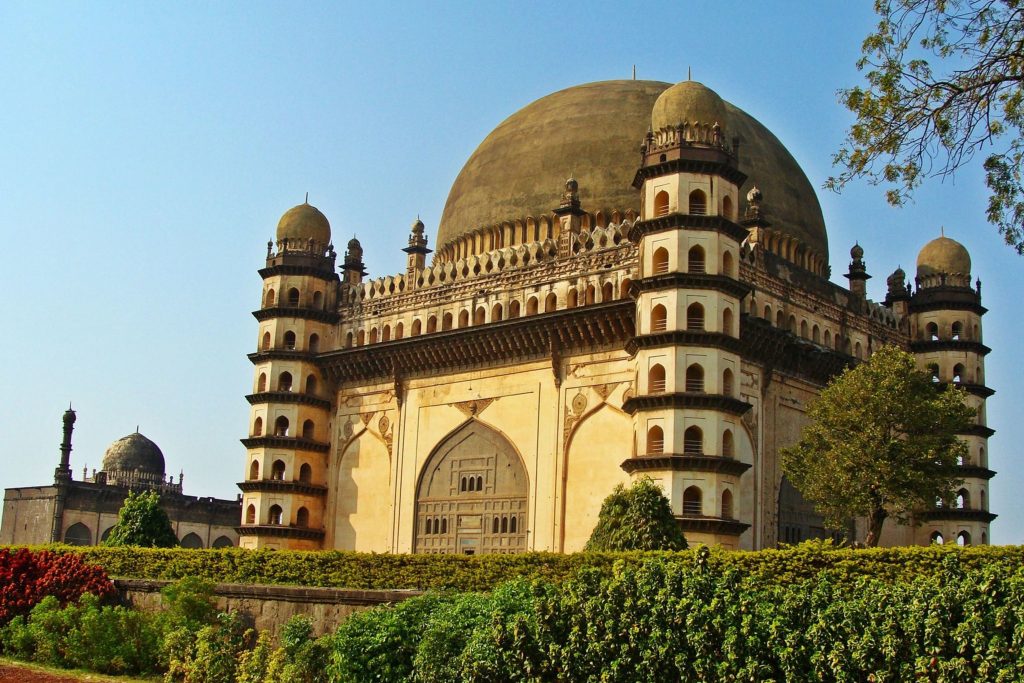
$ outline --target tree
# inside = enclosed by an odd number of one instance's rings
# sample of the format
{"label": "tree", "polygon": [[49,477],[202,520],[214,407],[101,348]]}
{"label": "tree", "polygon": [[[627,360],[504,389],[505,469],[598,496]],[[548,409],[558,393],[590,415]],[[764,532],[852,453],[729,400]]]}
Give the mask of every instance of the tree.
{"label": "tree", "polygon": [[833,162],[843,170],[826,182],[825,187],[838,191],[856,177],[888,186],[886,197],[891,205],[903,205],[926,177],[948,178],[981,151],[988,151],[983,166],[990,195],[986,215],[1016,252],[1024,254],[1024,187],[1021,174],[1024,149],[1024,9],[1019,0],[875,0],[875,11],[881,16],[876,30],[865,39],[857,68],[866,71],[867,86],[840,90],[840,102],[857,116]]}
{"label": "tree", "polygon": [[838,375],[808,408],[810,423],[803,431],[799,443],[781,451],[783,470],[792,483],[816,508],[830,528],[842,530],[852,517],[867,518],[866,546],[877,546],[885,519],[891,516],[901,523],[913,522],[914,513],[934,506],[937,500],[950,501],[961,481],[958,477],[958,459],[966,456],[967,445],[955,435],[969,427],[975,411],[964,403],[964,390],[951,385],[943,389],[936,386],[930,375],[916,370],[914,356],[892,346],[884,346],[871,356],[869,360]]}
{"label": "tree", "polygon": [[661,490],[651,479],[646,477],[634,483],[627,489],[620,483],[603,502],[596,527],[586,545],[587,551],[674,550],[683,550],[687,548],[687,542],[671,510],[670,503]]}
{"label": "tree", "polygon": [[141,493],[130,492],[119,512],[118,521],[103,544],[110,546],[176,547],[178,542],[169,518],[159,504],[159,496],[155,490]]}

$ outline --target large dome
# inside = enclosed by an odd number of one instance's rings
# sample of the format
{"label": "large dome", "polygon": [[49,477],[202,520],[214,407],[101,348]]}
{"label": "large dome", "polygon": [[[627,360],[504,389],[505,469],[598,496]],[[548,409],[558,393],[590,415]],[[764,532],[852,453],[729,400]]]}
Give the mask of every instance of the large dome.
{"label": "large dome", "polygon": [[117,440],[107,449],[102,462],[102,469],[106,472],[136,472],[163,477],[165,473],[165,461],[161,450],[156,444],[146,437],[137,432]]}
{"label": "large dome", "polygon": [[[506,221],[548,215],[558,204],[565,179],[572,173],[579,182],[582,209],[595,213],[600,209],[608,216],[613,210],[639,212],[639,193],[630,186],[641,161],[639,149],[651,122],[655,102],[672,84],[653,81],[620,80],[591,83],[565,89],[537,100],[510,116],[489,134],[469,158],[451,188],[438,230],[437,249],[479,228]],[[722,100],[727,118],[721,122],[727,140],[740,137],[739,167],[749,176],[740,193],[741,198],[755,184],[763,194],[765,215],[774,229],[803,241],[823,259],[828,257],[827,236],[817,195],[802,170],[778,139],[752,116]],[[688,86],[674,86],[685,92]]]}

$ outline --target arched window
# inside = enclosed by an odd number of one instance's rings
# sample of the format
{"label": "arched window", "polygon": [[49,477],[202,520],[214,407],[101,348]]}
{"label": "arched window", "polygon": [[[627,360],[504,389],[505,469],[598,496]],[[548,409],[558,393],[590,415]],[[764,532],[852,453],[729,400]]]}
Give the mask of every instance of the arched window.
{"label": "arched window", "polygon": [[727,368],[723,371],[722,382],[722,394],[730,397],[734,395],[734,376],[732,370]]}
{"label": "arched window", "polygon": [[689,273],[705,273],[705,251],[700,245],[694,245],[688,252],[688,259],[687,261]]}
{"label": "arched window", "polygon": [[273,307],[275,303],[275,292],[273,288],[269,288],[266,293],[264,307],[269,308]]}
{"label": "arched window", "polygon": [[445,312],[442,318],[442,330],[444,331],[451,330],[453,325],[453,315],[449,312]]}
{"label": "arched window", "polygon": [[545,300],[545,312],[552,312],[556,310],[557,306],[557,295],[553,292],[548,294]]}
{"label": "arched window", "polygon": [[299,290],[295,288],[291,288],[288,293],[288,305],[291,307],[298,307],[300,300],[300,294]]}
{"label": "arched window", "polygon": [[375,327],[373,327],[370,332],[369,337],[369,344],[373,344],[377,343],[378,339],[378,329]]}
{"label": "arched window", "polygon": [[614,285],[610,282],[605,282],[602,287],[602,293],[601,297],[603,302],[607,302],[613,300],[614,296]]}
{"label": "arched window", "polygon": [[659,274],[667,273],[669,269],[669,254],[667,249],[663,247],[659,247],[654,252],[652,258],[652,273],[656,275]]}
{"label": "arched window", "polygon": [[300,468],[299,477],[299,481],[307,484],[311,483],[312,475],[312,470],[311,466],[307,463],[303,463]]}
{"label": "arched window", "polygon": [[959,533],[957,537],[957,545],[962,547],[971,545],[971,537],[969,533],[965,530]]}
{"label": "arched window", "polygon": [[284,416],[280,416],[275,420],[274,435],[277,436],[288,436],[289,424],[288,418]]}
{"label": "arched window", "polygon": [[953,377],[952,381],[955,383],[960,383],[965,381],[965,367],[961,364],[956,364],[953,369]]}
{"label": "arched window", "polygon": [[704,330],[704,307],[699,303],[696,302],[689,305],[687,309],[687,330],[700,331]]}
{"label": "arched window", "polygon": [[659,364],[655,364],[649,369],[648,380],[648,391],[651,393],[662,393],[666,391],[666,375],[665,368]]}
{"label": "arched window", "polygon": [[266,391],[267,381],[267,377],[266,373],[260,373],[257,384],[257,392],[262,392]]}
{"label": "arched window", "polygon": [[684,453],[688,455],[699,455],[704,453],[703,442],[703,432],[699,427],[691,426],[684,433]]}
{"label": "arched window", "polygon": [[426,333],[430,334],[437,331],[437,319],[435,315],[432,315],[428,317],[426,325]]}
{"label": "arched window", "polygon": [[570,288],[567,293],[566,304],[568,308],[574,308],[578,306],[578,294],[576,288]]}
{"label": "arched window", "polygon": [[664,451],[664,433],[660,426],[655,425],[649,428],[647,433],[646,454],[662,454]]}
{"label": "arched window", "polygon": [[263,432],[263,421],[262,417],[257,417],[254,422],[253,427],[253,436],[261,436]]}
{"label": "arched window", "polygon": [[404,326],[403,322],[397,322],[395,329],[395,339],[402,339],[404,335]]}
{"label": "arched window", "polygon": [[520,301],[513,299],[509,304],[509,319],[516,319],[520,317]]}
{"label": "arched window", "polygon": [[314,439],[315,426],[313,420],[305,420],[303,423],[302,434],[302,438],[307,439]]}
{"label": "arched window", "polygon": [[800,325],[800,336],[805,339],[809,338],[809,326],[806,320],[803,320]]}
{"label": "arched window", "polygon": [[965,489],[961,489],[957,492],[956,503],[956,509],[970,509],[970,501],[969,492]]}
{"label": "arched window", "polygon": [[480,306],[475,309],[474,315],[474,325],[481,325],[485,324],[486,320],[486,312],[484,306]]}
{"label": "arched window", "polygon": [[651,314],[651,332],[662,332],[667,330],[667,311],[664,305],[658,304],[653,307]]}
{"label": "arched window", "polygon": [[727,489],[722,492],[721,509],[721,516],[725,519],[734,519],[733,506],[733,496],[730,490]]}
{"label": "arched window", "polygon": [[816,344],[820,344],[820,328],[816,323],[812,328],[811,337],[812,341]]}
{"label": "arched window", "polygon": [[957,321],[952,324],[951,333],[952,331],[952,340],[958,340],[961,338],[963,327],[961,322]]}
{"label": "arched window", "polygon": [[733,322],[733,314],[731,308],[726,307],[723,311],[722,318],[722,333],[732,336],[734,335]]}
{"label": "arched window", "polygon": [[926,339],[934,341],[938,339],[938,327],[936,323],[931,322],[926,325]]}
{"label": "arched window", "polygon": [[690,486],[683,492],[683,516],[703,516],[702,492],[700,488],[696,486]]}
{"label": "arched window", "polygon": [[265,351],[270,350],[271,346],[271,336],[269,332],[265,332],[263,336],[261,346],[261,350]]}
{"label": "arched window", "polygon": [[254,505],[250,504],[246,509],[245,524],[256,524],[256,509]]}
{"label": "arched window", "polygon": [[271,480],[283,481],[285,476],[285,463],[281,460],[275,460],[272,465],[271,474]]}
{"label": "arched window", "polygon": [[249,475],[248,479],[253,480],[259,480],[259,462],[255,460],[250,464]]}
{"label": "arched window", "polygon": [[319,291],[314,292],[312,301],[314,308],[321,309],[323,308],[323,293]]}
{"label": "arched window", "polygon": [[737,277],[734,271],[734,259],[732,253],[729,251],[724,251],[722,258],[722,274],[733,277]]}
{"label": "arched window", "polygon": [[695,189],[689,195],[689,213],[692,215],[707,215],[707,200],[706,195],[701,189]]}
{"label": "arched window", "polygon": [[308,351],[311,353],[319,353],[319,343],[320,339],[318,334],[314,333],[310,335],[308,342]]}
{"label": "arched window", "polygon": [[305,393],[311,395],[315,395],[317,392],[317,381],[316,377],[312,373],[306,377]]}
{"label": "arched window", "polygon": [[537,297],[532,296],[527,300],[526,315],[533,315],[538,313],[538,306],[539,306]]}
{"label": "arched window", "polygon": [[286,371],[279,375],[278,387],[277,390],[283,392],[290,392],[292,388],[293,379],[291,374]]}
{"label": "arched window", "polygon": [[296,336],[293,331],[286,331],[283,337],[283,344],[285,349],[294,350],[295,348]]}
{"label": "arched window", "polygon": [[656,193],[654,200],[654,217],[666,216],[669,212],[669,194],[663,190]]}
{"label": "arched window", "polygon": [[930,543],[940,545],[944,544],[944,539],[942,535],[939,531],[936,531],[931,534],[930,539]]}
{"label": "arched window", "polygon": [[703,368],[700,364],[694,363],[687,368],[686,373],[685,391],[689,392],[704,392],[704,372]]}
{"label": "arched window", "polygon": [[305,507],[299,507],[296,514],[296,526],[301,528],[305,528],[309,526],[309,510]]}
{"label": "arched window", "polygon": [[275,504],[270,507],[268,514],[268,525],[283,525],[283,511],[281,507]]}
{"label": "arched window", "polygon": [[731,430],[727,429],[723,432],[722,443],[722,457],[731,458],[735,457],[735,451],[733,434]]}

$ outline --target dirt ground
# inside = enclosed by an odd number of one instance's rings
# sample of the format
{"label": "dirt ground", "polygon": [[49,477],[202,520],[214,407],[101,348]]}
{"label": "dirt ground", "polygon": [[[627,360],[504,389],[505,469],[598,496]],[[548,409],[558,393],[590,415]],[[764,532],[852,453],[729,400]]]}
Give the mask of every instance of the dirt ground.
{"label": "dirt ground", "polygon": [[3,661],[0,665],[0,683],[82,683],[83,681],[97,683],[107,683],[112,682],[129,683],[143,679],[125,678],[118,678],[94,674],[71,672],[65,674],[43,670],[39,668],[18,665]]}

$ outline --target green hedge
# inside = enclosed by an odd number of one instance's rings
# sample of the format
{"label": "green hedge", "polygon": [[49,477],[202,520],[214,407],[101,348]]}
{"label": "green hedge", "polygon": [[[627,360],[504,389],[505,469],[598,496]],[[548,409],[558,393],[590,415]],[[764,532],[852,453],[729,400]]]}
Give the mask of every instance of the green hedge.
{"label": "green hedge", "polygon": [[[635,567],[645,560],[658,558],[688,568],[695,564],[695,550],[672,553],[579,553],[566,555],[547,553],[469,556],[445,555],[380,554],[328,551],[311,552],[231,549],[206,550],[53,546],[54,551],[79,554],[86,562],[103,567],[110,576],[172,580],[192,576],[230,583],[278,584],[365,589],[465,590],[470,591],[489,590],[502,582],[521,577],[538,578],[559,582],[587,567],[609,573],[616,560]],[[1024,546],[924,547],[860,550],[838,549],[822,543],[809,543],[787,549],[752,552],[713,550],[707,558],[708,566],[719,571],[734,569],[747,580],[786,583],[814,577],[825,570],[839,578],[871,577],[884,581],[932,575],[942,567],[944,558],[956,554],[964,569],[992,567],[1013,571],[1024,565]]]}

